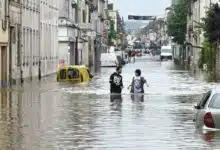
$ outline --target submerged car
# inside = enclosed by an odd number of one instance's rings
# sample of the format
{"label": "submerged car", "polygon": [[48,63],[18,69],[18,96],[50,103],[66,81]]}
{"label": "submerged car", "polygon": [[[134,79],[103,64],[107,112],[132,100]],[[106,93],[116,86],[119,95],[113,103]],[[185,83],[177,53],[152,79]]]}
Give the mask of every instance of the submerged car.
{"label": "submerged car", "polygon": [[71,82],[75,83],[82,82],[87,82],[91,80],[92,80],[93,76],[90,72],[88,68],[85,66],[74,65],[72,66],[67,66],[61,67],[58,69],[57,76],[57,82]]}
{"label": "submerged car", "polygon": [[193,107],[197,110],[196,111],[195,118],[194,119],[196,128],[204,130],[220,130],[220,89],[213,89],[204,94],[203,98]]}

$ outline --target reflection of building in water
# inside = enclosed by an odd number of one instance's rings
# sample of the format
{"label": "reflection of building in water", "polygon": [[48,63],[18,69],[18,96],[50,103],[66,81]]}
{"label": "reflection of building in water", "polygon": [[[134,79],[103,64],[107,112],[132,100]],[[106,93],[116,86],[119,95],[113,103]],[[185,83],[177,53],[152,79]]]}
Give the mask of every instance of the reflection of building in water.
{"label": "reflection of building in water", "polygon": [[7,144],[10,139],[7,135],[9,134],[7,121],[8,121],[9,117],[8,118],[7,103],[7,94],[6,90],[2,89],[1,89],[0,93],[1,107],[1,112],[0,116],[1,120],[0,125],[0,149],[7,149]]}
{"label": "reflection of building in water", "polygon": [[[80,135],[81,138],[75,138],[73,141],[73,145],[77,147],[78,146],[80,146],[82,141],[85,143],[83,145],[89,146],[86,148],[93,146],[90,139],[95,139],[95,135],[96,136],[92,131],[94,131],[94,127],[96,128],[95,122],[96,124],[97,119],[100,115],[97,107],[99,106],[95,105],[92,104],[95,104],[93,100],[94,98],[93,96],[89,95],[75,95],[72,97],[68,97],[67,102],[68,100],[68,106],[67,104],[65,110],[69,110],[68,111],[67,113],[66,111],[65,122],[62,122],[66,125],[63,129],[71,127],[71,130],[74,131],[70,134],[76,135]],[[67,135],[70,136],[72,135]]]}
{"label": "reflection of building in water", "polygon": [[1,89],[0,94],[0,96],[1,100],[0,98],[1,102],[1,107],[2,109],[7,107],[7,90],[5,89]]}
{"label": "reflection of building in water", "polygon": [[21,149],[20,144],[21,137],[19,133],[19,131],[21,127],[20,120],[21,122],[20,114],[19,104],[21,101],[20,96],[19,98],[20,92],[9,92],[5,90],[3,91],[1,91],[1,111],[0,133],[0,149]]}

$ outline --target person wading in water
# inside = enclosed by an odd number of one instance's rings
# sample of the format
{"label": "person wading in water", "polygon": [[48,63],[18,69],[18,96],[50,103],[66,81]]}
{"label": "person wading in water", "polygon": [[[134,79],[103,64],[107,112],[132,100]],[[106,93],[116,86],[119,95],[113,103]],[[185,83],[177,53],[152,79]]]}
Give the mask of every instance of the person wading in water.
{"label": "person wading in water", "polygon": [[117,100],[121,100],[121,94],[123,87],[123,80],[121,75],[122,71],[122,67],[120,66],[116,68],[116,72],[115,72],[112,74],[111,75],[109,81],[110,84],[111,102],[117,99]]}
{"label": "person wading in water", "polygon": [[131,86],[130,94],[131,92],[131,98],[134,102],[134,100],[138,100],[143,102],[144,100],[144,87],[145,83],[149,88],[149,86],[146,79],[145,78],[141,76],[141,71],[142,70],[138,69],[135,71],[135,75],[132,80],[131,85],[128,86],[128,88],[129,90]]}

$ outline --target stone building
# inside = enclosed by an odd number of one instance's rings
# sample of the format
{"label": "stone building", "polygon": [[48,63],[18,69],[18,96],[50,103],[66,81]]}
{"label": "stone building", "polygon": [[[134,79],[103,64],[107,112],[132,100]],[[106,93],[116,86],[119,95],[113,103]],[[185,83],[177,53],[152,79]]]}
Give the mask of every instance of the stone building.
{"label": "stone building", "polygon": [[8,61],[9,56],[8,49],[8,40],[9,42],[8,33],[8,14],[9,16],[8,11],[9,5],[8,0],[3,0],[1,1],[0,2],[0,35],[0,73],[0,79],[1,87],[3,86],[7,86],[8,76],[9,73],[8,68],[9,68],[8,63],[9,59]]}
{"label": "stone building", "polygon": [[17,0],[10,0],[9,3],[9,80],[11,85],[17,83],[21,83],[22,75],[21,49],[22,47],[22,37],[21,39],[22,33],[22,14],[21,16],[22,10],[22,6],[21,1]]}

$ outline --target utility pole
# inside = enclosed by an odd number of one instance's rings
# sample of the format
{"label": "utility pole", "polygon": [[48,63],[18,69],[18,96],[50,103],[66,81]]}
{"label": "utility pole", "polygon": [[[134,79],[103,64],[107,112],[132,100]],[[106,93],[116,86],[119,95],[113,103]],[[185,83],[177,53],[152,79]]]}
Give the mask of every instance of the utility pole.
{"label": "utility pole", "polygon": [[75,14],[75,24],[77,24],[76,30],[77,30],[76,34],[77,33],[76,37],[75,46],[75,65],[78,65],[79,61],[78,60],[78,39],[79,33],[78,29],[79,31],[78,25],[79,21],[78,14],[78,8],[79,0],[76,1]]}

